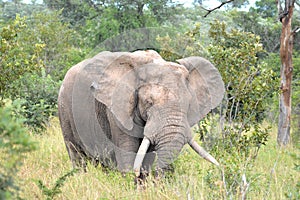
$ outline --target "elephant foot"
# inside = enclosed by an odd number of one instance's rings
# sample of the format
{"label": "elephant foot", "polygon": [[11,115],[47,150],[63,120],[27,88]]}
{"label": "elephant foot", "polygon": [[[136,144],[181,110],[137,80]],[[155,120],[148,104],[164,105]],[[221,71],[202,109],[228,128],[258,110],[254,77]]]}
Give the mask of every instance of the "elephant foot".
{"label": "elephant foot", "polygon": [[81,148],[76,147],[73,143],[69,142],[67,143],[66,144],[67,148],[70,159],[72,163],[73,169],[79,170],[85,172],[87,172],[87,158],[85,154],[79,149]]}
{"label": "elephant foot", "polygon": [[78,160],[72,160],[72,165],[74,170],[76,170],[86,173],[87,171],[87,163],[84,159],[80,159]]}

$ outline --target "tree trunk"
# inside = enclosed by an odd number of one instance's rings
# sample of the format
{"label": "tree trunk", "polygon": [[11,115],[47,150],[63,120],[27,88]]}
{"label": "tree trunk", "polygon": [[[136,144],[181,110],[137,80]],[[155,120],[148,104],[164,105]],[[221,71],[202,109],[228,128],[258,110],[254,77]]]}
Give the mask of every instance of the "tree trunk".
{"label": "tree trunk", "polygon": [[286,0],[286,4],[285,15],[280,19],[282,23],[282,31],[280,41],[281,45],[280,47],[281,69],[281,83],[280,87],[281,93],[280,92],[279,113],[278,132],[277,141],[280,146],[285,146],[289,143],[290,139],[291,114],[291,93],[292,95],[291,87],[293,67],[292,62],[293,40],[293,33],[291,29],[291,25],[294,5],[287,0]]}

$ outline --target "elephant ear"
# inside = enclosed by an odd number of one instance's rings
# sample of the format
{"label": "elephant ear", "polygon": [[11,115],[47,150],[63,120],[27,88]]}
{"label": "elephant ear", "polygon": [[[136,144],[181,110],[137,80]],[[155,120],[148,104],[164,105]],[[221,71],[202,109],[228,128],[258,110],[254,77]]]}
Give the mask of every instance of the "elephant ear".
{"label": "elephant ear", "polygon": [[136,72],[137,68],[145,64],[153,62],[157,60],[163,60],[157,52],[150,50],[144,51],[137,51],[132,53],[124,52],[117,52],[111,53],[110,57],[106,56],[102,61],[100,58],[96,59],[93,64],[96,66],[100,64],[96,60],[106,63],[103,69],[99,75],[96,75],[97,78],[93,82],[91,86],[95,98],[107,106],[113,114],[117,121],[118,126],[127,130],[131,131],[134,126],[134,110],[137,102],[136,99],[136,87],[137,81]]}
{"label": "elephant ear", "polygon": [[206,115],[213,109],[219,105],[223,98],[225,90],[223,81],[219,72],[209,61],[201,57],[190,57],[182,59],[176,61],[185,66],[188,69],[189,73],[188,79],[190,91],[192,96],[192,99],[190,103],[188,114],[188,120],[191,127],[195,124]]}
{"label": "elephant ear", "polygon": [[135,105],[135,89],[136,85],[135,66],[135,62],[133,58],[130,53],[124,53],[116,52],[114,56],[108,61],[106,61],[106,65],[104,69],[101,74],[97,75],[97,80],[94,80],[91,86],[91,90],[92,90],[95,98],[107,106],[113,114],[116,119],[118,124],[121,128],[123,127],[127,130],[132,130],[133,126],[133,113]]}

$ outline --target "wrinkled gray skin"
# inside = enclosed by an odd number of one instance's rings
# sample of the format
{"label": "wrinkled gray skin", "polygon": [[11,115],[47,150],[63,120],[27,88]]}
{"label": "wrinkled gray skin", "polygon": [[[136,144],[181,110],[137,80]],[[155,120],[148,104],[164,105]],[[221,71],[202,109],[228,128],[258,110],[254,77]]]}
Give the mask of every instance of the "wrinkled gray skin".
{"label": "wrinkled gray skin", "polygon": [[149,139],[150,145],[142,165],[142,170],[149,171],[151,167],[157,170],[165,170],[176,158],[185,144],[193,140],[190,128],[202,118],[222,100],[224,92],[224,86],[219,73],[209,61],[199,57],[191,57],[178,60],[178,64],[165,61],[154,50],[131,52],[101,52],[93,58],[84,61],[72,67],[67,73],[61,87],[58,100],[59,116],[65,142],[69,155],[74,167],[85,167],[87,160],[125,172],[132,171],[138,149],[143,138]]}

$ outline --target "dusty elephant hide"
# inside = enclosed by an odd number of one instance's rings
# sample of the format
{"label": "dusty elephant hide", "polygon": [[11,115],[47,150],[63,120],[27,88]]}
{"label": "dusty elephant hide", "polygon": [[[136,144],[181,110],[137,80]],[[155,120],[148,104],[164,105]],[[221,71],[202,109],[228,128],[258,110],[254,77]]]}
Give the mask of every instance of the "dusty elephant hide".
{"label": "dusty elephant hide", "polygon": [[190,128],[221,102],[224,92],[224,85],[218,70],[208,61],[200,57],[191,57],[178,60],[178,63],[168,62],[162,59],[159,54],[152,50],[131,52],[102,52],[97,55],[74,66],[67,72],[61,87],[58,98],[59,118],[65,142],[69,155],[74,167],[85,167],[87,160],[125,172],[134,170],[138,176],[141,170],[148,171],[152,168],[159,170],[167,169],[180,152],[183,146],[187,143],[201,156],[218,166],[218,162],[193,140]]}

